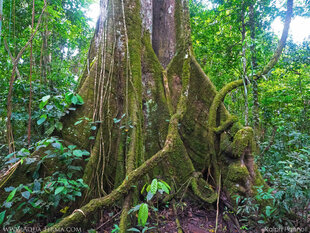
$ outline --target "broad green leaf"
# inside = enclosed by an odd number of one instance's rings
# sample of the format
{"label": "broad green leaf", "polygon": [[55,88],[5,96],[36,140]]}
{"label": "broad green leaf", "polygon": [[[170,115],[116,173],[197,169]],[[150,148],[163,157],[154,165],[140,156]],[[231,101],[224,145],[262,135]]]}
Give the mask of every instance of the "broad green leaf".
{"label": "broad green leaf", "polygon": [[33,191],[39,191],[41,189],[41,185],[40,181],[36,180],[34,182]]}
{"label": "broad green leaf", "polygon": [[82,157],[83,156],[83,152],[80,150],[75,150],[73,151],[73,155],[74,155],[78,157]]}
{"label": "broad green leaf", "polygon": [[129,228],[131,229],[127,229],[127,231],[136,232],[140,232],[140,230],[136,228]]}
{"label": "broad green leaf", "polygon": [[88,152],[89,151],[84,150],[83,152],[84,153],[82,154],[87,156],[91,154]]}
{"label": "broad green leaf", "polygon": [[78,102],[78,98],[75,96],[74,95],[71,99],[71,102],[76,105]]}
{"label": "broad green leaf", "polygon": [[5,210],[1,212],[0,215],[0,225],[3,223],[6,211],[7,210]]}
{"label": "broad green leaf", "polygon": [[161,182],[158,182],[158,186],[160,186],[160,187],[165,193],[169,194],[169,190],[166,185]]}
{"label": "broad green leaf", "polygon": [[28,187],[24,185],[23,188],[25,189],[31,193],[32,193],[32,190]]}
{"label": "broad green leaf", "polygon": [[47,100],[46,102],[40,102],[39,107],[41,109],[45,108],[43,107],[47,104]]}
{"label": "broad green leaf", "polygon": [[30,192],[29,191],[25,191],[21,193],[22,196],[28,200],[30,196]]}
{"label": "broad green leaf", "polygon": [[146,223],[148,218],[148,205],[144,203],[140,206],[138,216],[138,221],[140,225],[145,226]]}
{"label": "broad green leaf", "polygon": [[45,95],[47,96],[42,97],[42,101],[45,102],[49,100],[51,96],[49,95]]}
{"label": "broad green leaf", "polygon": [[130,214],[130,213],[138,211],[140,208],[141,204],[139,204],[135,206],[128,211],[128,214]]}
{"label": "broad green leaf", "polygon": [[55,128],[55,127],[53,124],[49,129],[44,132],[48,135],[52,134]]}
{"label": "broad green leaf", "polygon": [[42,117],[41,115],[41,117],[37,122],[38,125],[40,125],[46,121],[46,117]]}
{"label": "broad green leaf", "polygon": [[158,187],[158,183],[157,179],[153,179],[153,181],[152,181],[150,189],[151,193],[155,195],[157,191]]}
{"label": "broad green leaf", "polygon": [[170,191],[171,189],[171,188],[165,181],[161,180],[159,181],[162,182]]}
{"label": "broad green leaf", "polygon": [[11,208],[13,203],[14,202],[4,202],[3,205],[5,208]]}
{"label": "broad green leaf", "polygon": [[70,145],[67,147],[71,150],[75,149],[76,147],[76,145]]}
{"label": "broad green leaf", "polygon": [[154,195],[150,190],[147,194],[147,198],[146,196],[148,202],[149,201],[150,201]]}
{"label": "broad green leaf", "polygon": [[83,98],[79,95],[77,93],[76,96],[79,102],[78,104],[82,105],[83,104],[84,104]]}
{"label": "broad green leaf", "polygon": [[52,105],[47,105],[46,108],[49,112],[51,109],[53,109],[54,106]]}
{"label": "broad green leaf", "polygon": [[73,94],[74,93],[69,92],[65,94],[65,101],[66,99],[67,103],[71,103],[72,99],[71,101]]}
{"label": "broad green leaf", "polygon": [[57,122],[55,125],[55,128],[60,131],[63,129],[63,124],[61,122]]}
{"label": "broad green leaf", "polygon": [[74,191],[73,194],[74,196],[78,196],[81,197],[82,195],[83,194],[79,191]]}
{"label": "broad green leaf", "polygon": [[11,157],[18,152],[13,152],[9,154],[5,157],[5,159],[9,159]]}
{"label": "broad green leaf", "polygon": [[83,122],[83,120],[78,120],[80,121],[77,121],[73,124],[76,125],[77,125]]}
{"label": "broad green leaf", "polygon": [[55,191],[55,195],[56,195],[62,192],[65,188],[64,186],[59,186],[61,187],[57,187]]}
{"label": "broad green leaf", "polygon": [[6,202],[10,202],[13,198],[14,197],[17,190],[17,188],[16,188],[12,191],[11,192],[6,200]]}
{"label": "broad green leaf", "polygon": [[13,188],[15,187],[12,186],[4,188],[5,192],[11,192],[11,191],[15,189]]}
{"label": "broad green leaf", "polygon": [[83,155],[87,155],[86,156],[90,154],[88,151],[84,150],[74,150],[73,152],[73,156],[74,155],[78,157],[82,157]]}

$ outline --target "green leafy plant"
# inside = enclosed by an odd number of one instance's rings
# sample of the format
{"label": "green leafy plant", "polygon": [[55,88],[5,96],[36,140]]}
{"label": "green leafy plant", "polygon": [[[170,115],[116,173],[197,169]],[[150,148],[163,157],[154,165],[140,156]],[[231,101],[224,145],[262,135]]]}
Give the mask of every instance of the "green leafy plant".
{"label": "green leafy plant", "polygon": [[[29,150],[23,149],[16,153],[16,158],[11,159],[11,154],[7,156],[8,162],[26,161],[27,164],[36,162],[34,171],[32,175],[33,179],[33,182],[25,184],[21,184],[16,187],[11,186],[4,189],[9,194],[2,206],[5,210],[0,213],[0,220],[6,225],[23,224],[17,220],[21,217],[30,214],[34,216],[34,218],[48,218],[49,215],[66,212],[68,208],[68,203],[82,196],[82,191],[89,186],[87,186],[80,177],[81,175],[82,167],[77,165],[78,161],[89,155],[89,152],[77,149],[75,145],[70,145],[66,147],[62,145],[61,141],[54,137],[52,137],[37,143],[35,150],[39,150],[41,148],[50,148],[45,151],[45,155],[38,161],[34,158],[30,156]],[[40,167],[45,163],[51,163],[51,159],[59,161],[56,163],[66,168],[57,170],[50,175],[43,178],[39,176]]]}
{"label": "green leafy plant", "polygon": [[170,187],[165,181],[161,180],[153,179],[151,183],[152,184],[145,184],[142,189],[141,192],[142,195],[146,189],[147,194],[146,199],[148,201],[150,201],[152,199],[157,192],[161,194],[165,193],[168,194],[169,194],[171,189]]}
{"label": "green leafy plant", "polygon": [[[143,194],[145,190],[147,192],[146,199],[147,203],[142,203],[135,206],[127,213],[129,214],[133,212],[137,212],[138,210],[138,226],[142,226],[143,227],[142,231],[136,228],[131,228],[127,231],[146,232],[144,231],[154,228],[146,226],[149,215],[149,210],[151,209],[156,212],[159,208],[156,208],[152,205],[151,200],[157,195],[163,195],[164,193],[169,194],[171,189],[169,185],[164,181],[163,180],[153,179],[150,185],[146,183],[143,187],[140,194]],[[157,202],[158,204],[158,200],[157,198]]]}
{"label": "green leafy plant", "polygon": [[[310,182],[309,174],[310,172],[310,150],[308,146],[307,148],[300,149],[285,155],[285,158],[281,157],[280,161],[275,160],[269,163],[268,166],[262,167],[262,173],[267,175],[271,174],[270,169],[273,169],[273,174],[272,178],[273,188],[269,188],[264,190],[263,186],[256,187],[256,195],[253,197],[244,198],[236,197],[236,201],[238,205],[237,212],[241,219],[240,221],[244,223],[249,229],[254,226],[258,227],[267,226],[273,227],[274,226],[281,227],[290,226],[307,225],[308,208],[310,197],[310,190],[309,192]],[[272,167],[276,165],[276,169]]]}
{"label": "green leafy plant", "polygon": [[40,125],[44,124],[47,129],[45,133],[49,136],[55,129],[59,131],[62,130],[63,126],[62,121],[61,123],[60,118],[71,111],[76,111],[75,105],[80,105],[85,104],[81,96],[72,92],[67,92],[64,96],[60,95],[55,96],[47,95],[42,97],[39,106],[41,113],[37,120],[37,124]]}
{"label": "green leafy plant", "polygon": [[116,224],[114,224],[114,228],[112,229],[111,233],[118,233],[120,230],[119,226]]}

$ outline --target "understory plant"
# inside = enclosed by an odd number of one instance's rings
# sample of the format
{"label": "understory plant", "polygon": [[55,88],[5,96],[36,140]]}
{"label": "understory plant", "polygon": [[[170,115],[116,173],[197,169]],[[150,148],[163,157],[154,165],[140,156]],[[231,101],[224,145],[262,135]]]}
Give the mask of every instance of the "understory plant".
{"label": "understory plant", "polygon": [[305,147],[287,154],[277,161],[275,158],[271,164],[262,167],[261,170],[262,174],[269,177],[271,187],[267,190],[264,190],[262,186],[256,188],[256,195],[253,197],[244,198],[242,199],[237,197],[236,201],[238,205],[237,213],[240,217],[240,220],[247,229],[257,228],[261,229],[266,226],[282,228],[287,227],[307,227],[309,223],[310,183],[310,147]]}
{"label": "understory plant", "polygon": [[[61,141],[55,137],[51,137],[38,142],[33,150],[39,153],[40,148],[45,148],[43,156],[39,158],[35,156],[31,156],[30,150],[24,148],[16,153],[12,153],[6,156],[7,161],[6,164],[21,163],[26,163],[26,165],[33,166],[31,182],[27,183],[22,183],[15,187],[14,186],[6,187],[5,190],[8,194],[6,200],[1,204],[0,223],[6,226],[25,226],[29,224],[37,222],[37,219],[47,219],[50,221],[56,220],[55,218],[60,217],[68,211],[71,202],[76,200],[76,198],[81,197],[84,189],[88,188],[81,177],[83,160],[88,158],[89,152],[85,150],[80,150],[74,145],[64,146]],[[51,166],[50,174],[45,175],[42,179],[42,174],[40,174],[40,168]],[[52,169],[59,166],[63,169]]]}
{"label": "understory plant", "polygon": [[[141,191],[141,195],[142,194],[146,191],[147,194],[145,198],[146,199],[146,203],[141,203],[133,207],[128,213],[129,214],[133,213],[138,211],[138,224],[137,229],[135,226],[127,230],[129,231],[136,232],[140,232],[144,233],[148,230],[155,228],[156,227],[149,227],[147,222],[149,215],[149,211],[151,210],[155,212],[159,211],[158,210],[158,203],[159,199],[158,198],[162,196],[164,194],[169,194],[171,189],[169,185],[164,181],[163,180],[153,179],[151,183],[151,184],[146,183],[143,187]],[[157,208],[154,207],[154,200],[157,204]]]}

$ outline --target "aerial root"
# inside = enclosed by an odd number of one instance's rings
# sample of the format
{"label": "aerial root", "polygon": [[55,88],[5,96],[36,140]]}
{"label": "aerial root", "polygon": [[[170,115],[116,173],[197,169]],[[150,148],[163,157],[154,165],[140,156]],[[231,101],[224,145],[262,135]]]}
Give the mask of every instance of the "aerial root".
{"label": "aerial root", "polygon": [[229,116],[227,120],[222,124],[219,127],[215,128],[214,127],[214,132],[219,135],[220,133],[221,135],[224,131],[229,130],[229,129],[232,125],[238,121],[238,118],[234,116]]}

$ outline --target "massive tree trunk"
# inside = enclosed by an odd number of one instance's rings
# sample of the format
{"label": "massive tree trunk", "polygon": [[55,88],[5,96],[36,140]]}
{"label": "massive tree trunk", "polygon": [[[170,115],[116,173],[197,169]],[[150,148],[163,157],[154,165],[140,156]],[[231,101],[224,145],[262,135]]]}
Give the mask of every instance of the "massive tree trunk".
{"label": "massive tree trunk", "polygon": [[[84,179],[91,188],[88,194],[88,199],[97,198],[81,209],[87,214],[129,193],[129,198],[125,199],[124,209],[129,207],[135,192],[130,190],[131,184],[142,185],[146,179],[136,179],[148,174],[150,178],[160,177],[175,185],[173,190],[177,190],[186,182],[190,182],[192,192],[204,201],[211,203],[216,201],[217,195],[216,188],[221,183],[227,195],[240,194],[244,195],[253,193],[253,185],[264,184],[255,164],[252,153],[255,146],[253,139],[253,132],[251,128],[243,128],[229,113],[221,102],[213,103],[214,98],[217,93],[216,89],[197,63],[192,52],[187,1],[179,0],[153,0],[108,1],[101,0],[101,13],[91,45],[86,69],[80,83],[78,91],[85,101],[84,105],[64,119],[64,130],[59,134],[63,139],[91,151],[91,157],[85,169]],[[87,117],[98,123],[96,132],[92,132],[86,122],[77,126],[73,124],[82,117]],[[64,219],[63,224],[72,224],[83,216],[76,213],[77,219]],[[88,139],[93,135],[95,139]],[[113,196],[107,194],[112,192]]]}
{"label": "massive tree trunk", "polygon": [[[265,184],[254,162],[255,143],[253,139],[253,129],[243,126],[227,111],[222,102],[227,92],[241,85],[242,81],[226,86],[221,92],[217,92],[210,80],[204,73],[195,59],[191,45],[188,6],[187,0],[100,0],[101,12],[89,52],[86,68],[79,85],[78,92],[83,98],[85,103],[63,119],[64,129],[56,134],[68,143],[90,150],[91,154],[90,159],[85,168],[83,180],[91,187],[85,195],[88,203],[61,221],[56,227],[76,225],[93,213],[121,199],[124,203],[120,227],[125,233],[127,212],[136,198],[136,190],[133,185],[140,187],[148,179],[159,177],[170,183],[174,190],[184,189],[187,183],[188,190],[204,202],[212,203],[217,200],[219,186],[230,197],[236,194],[243,195],[251,195],[255,191],[252,187]],[[90,130],[88,122],[74,125],[82,117],[87,117],[96,123],[96,130]]]}

